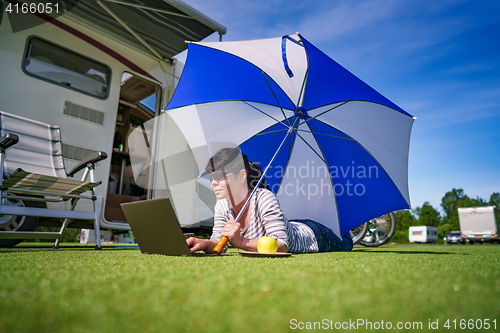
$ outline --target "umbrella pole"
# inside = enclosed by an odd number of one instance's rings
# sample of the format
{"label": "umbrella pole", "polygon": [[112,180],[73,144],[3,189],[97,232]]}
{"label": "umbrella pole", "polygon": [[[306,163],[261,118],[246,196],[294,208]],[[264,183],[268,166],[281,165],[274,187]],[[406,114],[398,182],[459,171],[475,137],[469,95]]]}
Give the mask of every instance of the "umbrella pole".
{"label": "umbrella pole", "polygon": [[[244,205],[234,221],[238,222],[241,216],[247,207],[252,197],[263,180],[266,173],[274,161],[281,150],[290,134],[293,130],[294,126],[290,126],[285,137],[278,148],[276,152],[267,166],[263,172],[258,182],[247,199]],[[220,255],[227,244],[229,240],[228,238],[223,236],[213,250],[216,253]]]}
{"label": "umbrella pole", "polygon": [[273,163],[279,153],[284,145],[287,139],[291,133],[294,129],[294,128],[296,121],[294,121],[294,123],[289,128],[285,137],[278,148],[276,152],[267,166],[262,173],[262,174],[258,182],[252,191],[250,195],[246,201],[245,204],[239,213],[235,220],[237,223],[246,208],[249,203],[251,198],[256,191],[259,187],[265,176],[268,170]]}

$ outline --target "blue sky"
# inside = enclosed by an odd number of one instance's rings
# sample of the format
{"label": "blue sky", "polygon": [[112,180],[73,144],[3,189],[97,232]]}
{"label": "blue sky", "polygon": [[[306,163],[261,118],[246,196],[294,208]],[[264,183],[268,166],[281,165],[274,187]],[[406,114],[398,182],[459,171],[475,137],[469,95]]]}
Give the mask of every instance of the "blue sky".
{"label": "blue sky", "polygon": [[[270,38],[298,32],[332,58],[406,111],[418,118],[414,125],[410,144],[409,183],[411,201],[414,208],[427,201],[440,210],[441,197],[453,188],[462,188],[469,197],[478,197],[488,200],[491,193],[500,191],[500,1],[476,1],[348,0],[293,0],[182,0],[188,4],[227,27],[227,34],[222,37],[224,41]],[[205,41],[218,41],[218,35],[212,35]]]}

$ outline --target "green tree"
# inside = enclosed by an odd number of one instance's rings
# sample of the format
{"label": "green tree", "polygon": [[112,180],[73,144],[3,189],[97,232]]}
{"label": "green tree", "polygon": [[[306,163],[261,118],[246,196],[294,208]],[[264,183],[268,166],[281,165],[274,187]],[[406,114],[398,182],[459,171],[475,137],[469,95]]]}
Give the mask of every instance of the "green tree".
{"label": "green tree", "polygon": [[469,200],[464,200],[460,203],[459,207],[470,207],[487,206],[488,204],[488,202],[487,202],[481,198],[477,197],[476,199],[469,198],[465,198]]}
{"label": "green tree", "polygon": [[438,227],[441,223],[440,213],[428,202],[425,202],[422,207],[417,207],[414,212],[418,217],[418,224],[421,225],[431,226]]}
{"label": "green tree", "polygon": [[447,192],[442,199],[441,205],[445,213],[444,220],[445,223],[449,223],[452,218],[458,216],[457,210],[461,201],[467,200],[469,199],[464,193],[463,189],[457,189],[453,188],[452,191]]}
{"label": "green tree", "polygon": [[444,237],[448,235],[451,231],[456,231],[460,230],[459,226],[457,229],[456,225],[449,223],[443,223],[437,227],[438,235],[438,241],[440,242],[444,242]]}
{"label": "green tree", "polygon": [[457,189],[453,188],[452,191],[447,192],[442,199],[441,205],[445,213],[442,224],[438,226],[438,237],[441,239],[447,235],[451,231],[456,230],[460,230],[458,215],[458,208],[461,206],[466,206],[470,199],[464,193],[463,189]]}
{"label": "green tree", "polygon": [[391,241],[396,243],[401,244],[409,243],[408,234],[408,230],[410,226],[414,225],[418,225],[418,222],[413,214],[408,210],[400,210],[395,212],[396,222],[396,230],[394,235],[391,240]]}
{"label": "green tree", "polygon": [[482,206],[486,203],[481,198],[473,199],[469,198],[464,192],[463,189],[455,189],[455,188],[451,191],[447,192],[442,199],[442,206],[445,213],[443,220],[444,224],[448,224],[452,230],[459,230],[458,207]]}
{"label": "green tree", "polygon": [[[455,188],[451,191],[447,192],[442,199],[442,206],[445,213],[443,220],[443,224],[438,227],[438,234],[440,238],[444,237],[451,231],[456,230],[460,230],[460,227],[458,213],[458,208],[463,207],[472,207],[485,206],[490,204],[481,198],[477,197],[474,199],[470,198],[464,193],[463,189],[455,189]],[[494,194],[492,196],[494,201],[497,197]],[[490,202],[492,200],[490,197]]]}
{"label": "green tree", "polygon": [[488,205],[493,206],[500,207],[500,193],[496,192],[492,194],[491,193],[490,199],[488,203]]}

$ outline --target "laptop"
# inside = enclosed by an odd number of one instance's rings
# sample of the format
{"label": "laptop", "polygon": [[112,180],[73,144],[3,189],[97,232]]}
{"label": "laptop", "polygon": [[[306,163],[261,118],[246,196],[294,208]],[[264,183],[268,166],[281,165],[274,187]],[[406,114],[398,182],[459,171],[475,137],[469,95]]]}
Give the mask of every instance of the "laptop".
{"label": "laptop", "polygon": [[171,256],[218,256],[214,254],[197,253],[191,254],[173,208],[168,198],[155,199],[131,202],[121,204],[122,209],[142,253],[147,254],[159,254]]}

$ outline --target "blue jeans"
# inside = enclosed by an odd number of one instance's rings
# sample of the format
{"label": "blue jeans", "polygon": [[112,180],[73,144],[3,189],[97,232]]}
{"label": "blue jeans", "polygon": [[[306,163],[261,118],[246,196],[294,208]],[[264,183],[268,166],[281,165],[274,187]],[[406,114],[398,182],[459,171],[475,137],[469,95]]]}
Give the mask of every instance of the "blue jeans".
{"label": "blue jeans", "polygon": [[329,228],[317,222],[311,220],[303,219],[297,220],[291,220],[291,222],[298,222],[306,225],[312,229],[315,235],[319,248],[319,252],[328,252],[351,251],[353,247],[352,239],[349,232],[341,239]]}

